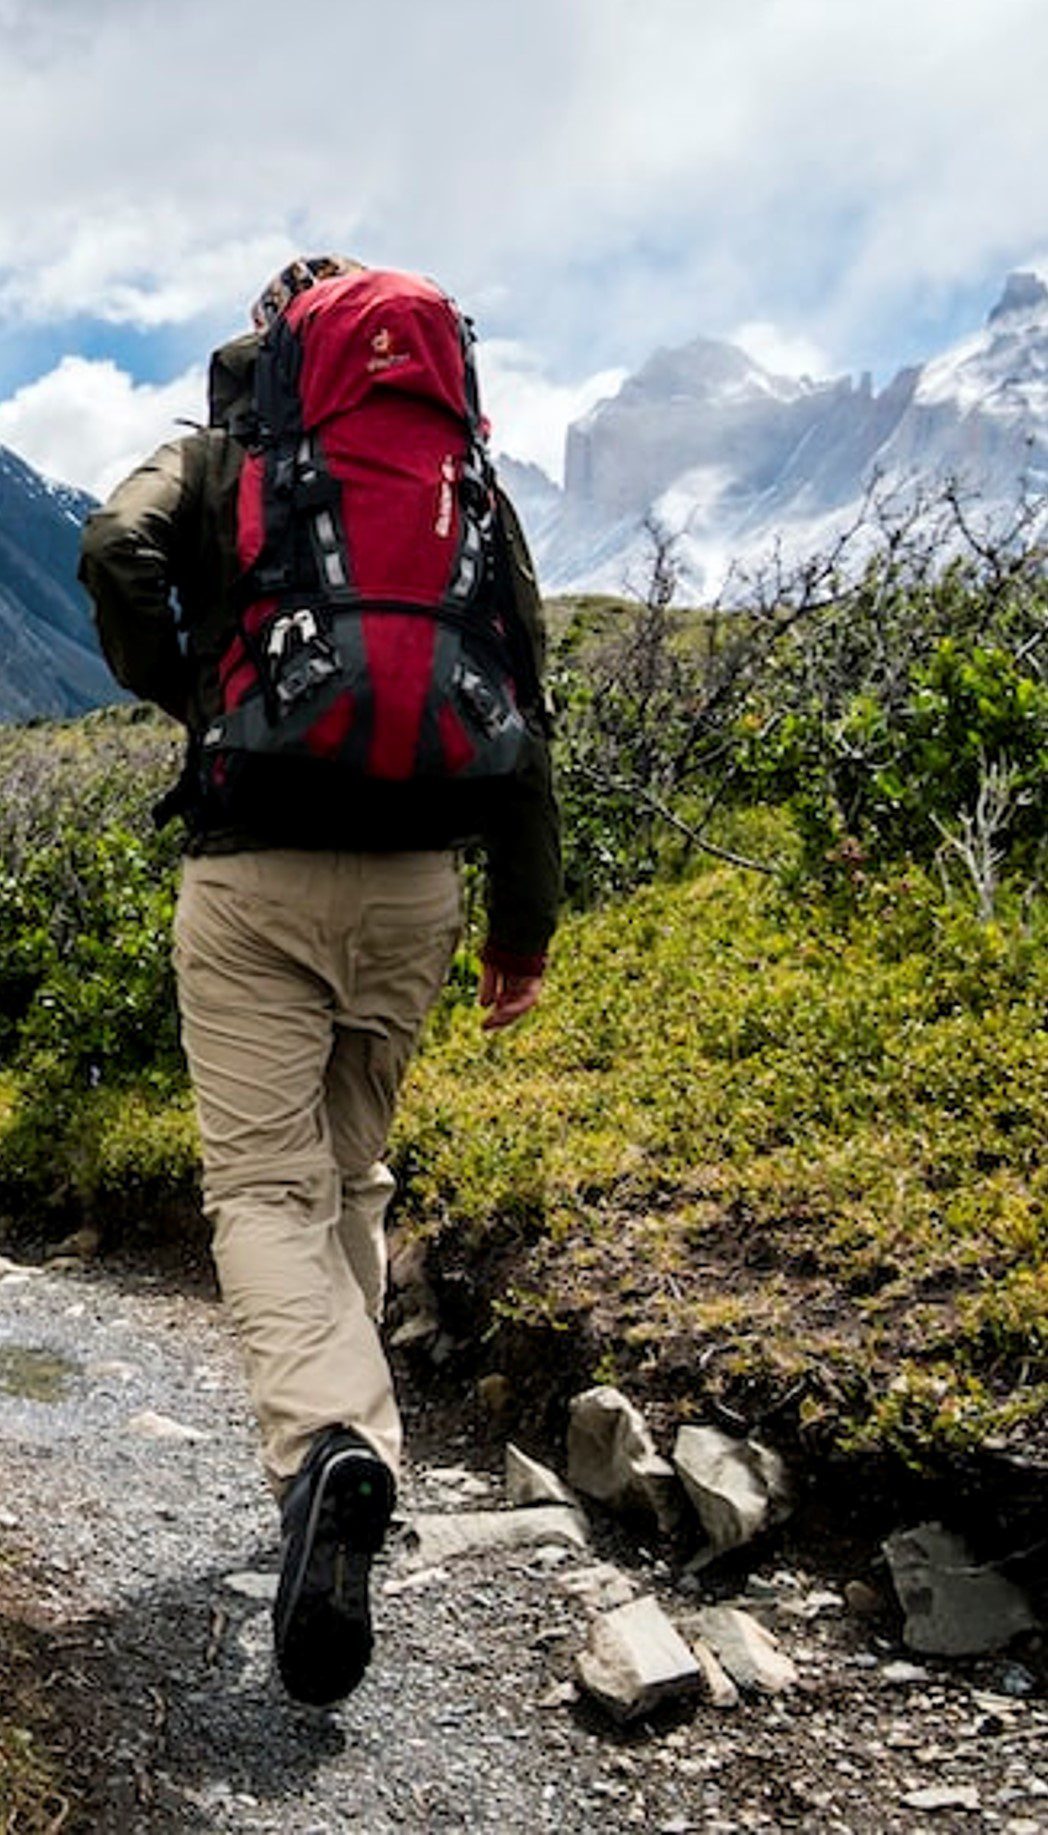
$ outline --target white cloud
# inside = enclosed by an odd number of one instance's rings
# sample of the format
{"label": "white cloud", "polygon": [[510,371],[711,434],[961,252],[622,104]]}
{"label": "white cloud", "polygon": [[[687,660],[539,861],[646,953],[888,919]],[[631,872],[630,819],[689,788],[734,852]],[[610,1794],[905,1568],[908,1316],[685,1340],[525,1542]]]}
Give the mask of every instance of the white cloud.
{"label": "white cloud", "polygon": [[[179,434],[179,419],[198,420],[205,414],[206,377],[202,367],[195,367],[165,385],[136,384],[130,374],[112,361],[67,356],[56,368],[0,403],[0,439],[46,475],[104,497],[116,482],[162,441]],[[478,361],[484,407],[493,424],[494,449],[537,464],[558,482],[562,480],[564,439],[568,425],[601,398],[615,393],[625,376],[622,370],[598,372],[577,385],[558,384],[545,375],[537,357],[521,344],[495,340],[479,346]]]}
{"label": "white cloud", "polygon": [[102,498],[126,473],[160,443],[179,433],[178,417],[199,419],[204,411],[205,375],[198,367],[162,386],[135,384],[130,376],[111,361],[90,361],[70,355],[46,376],[18,390],[11,399],[0,404],[0,440],[50,478],[76,485]]}
{"label": "white cloud", "polygon": [[729,338],[765,369],[776,375],[817,379],[827,376],[832,366],[825,354],[812,340],[803,334],[783,331],[769,320],[755,320],[741,324],[729,333]]}
{"label": "white cloud", "polygon": [[298,246],[345,248],[370,260],[431,270],[486,315],[493,336],[526,340],[559,376],[639,361],[656,346],[755,323],[803,326],[833,369],[863,365],[874,334],[881,364],[904,342],[908,317],[1023,262],[1043,241],[1043,199],[1034,178],[1048,161],[1042,73],[1048,60],[1048,8],[1033,0],[701,0],[494,0],[302,0],[293,15],[277,0],[4,0],[0,12],[0,169],[16,175],[0,227],[0,312],[26,321],[84,314],[139,328],[227,316],[232,331],[265,274]]}
{"label": "white cloud", "polygon": [[51,221],[51,237],[41,241],[36,263],[11,265],[0,281],[0,313],[30,321],[60,321],[76,314],[89,314],[102,322],[146,329],[185,321],[217,309],[240,315],[246,328],[246,306],[270,272],[287,260],[291,245],[285,234],[223,235],[221,219],[202,224],[193,213],[163,202],[153,209],[126,205],[108,214]]}
{"label": "white cloud", "polygon": [[565,436],[569,424],[603,398],[616,394],[627,373],[621,369],[601,371],[576,384],[558,384],[544,373],[539,358],[523,344],[510,340],[487,340],[478,346],[478,370],[484,408],[493,425],[492,448],[538,465],[557,483],[563,482]]}

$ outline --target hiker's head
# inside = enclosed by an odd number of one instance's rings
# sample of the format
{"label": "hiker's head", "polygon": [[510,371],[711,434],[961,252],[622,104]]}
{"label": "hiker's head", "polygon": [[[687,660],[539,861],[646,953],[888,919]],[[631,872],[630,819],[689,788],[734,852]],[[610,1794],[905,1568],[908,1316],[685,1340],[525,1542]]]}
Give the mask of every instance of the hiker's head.
{"label": "hiker's head", "polygon": [[310,257],[299,257],[290,262],[269,281],[251,309],[252,323],[258,331],[264,331],[277,320],[293,298],[319,281],[341,275],[364,271],[364,264],[352,258],[338,255],[323,255]]}

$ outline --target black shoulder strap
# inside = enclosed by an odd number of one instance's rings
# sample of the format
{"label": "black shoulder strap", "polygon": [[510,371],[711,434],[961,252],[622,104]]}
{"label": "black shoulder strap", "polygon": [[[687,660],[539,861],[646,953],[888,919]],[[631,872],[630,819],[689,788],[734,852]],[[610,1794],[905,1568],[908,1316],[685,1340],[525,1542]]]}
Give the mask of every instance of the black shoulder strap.
{"label": "black shoulder strap", "polygon": [[295,442],[302,433],[300,386],[303,353],[301,340],[288,323],[286,316],[281,316],[270,328],[260,342],[255,364],[253,397],[258,439],[263,446]]}

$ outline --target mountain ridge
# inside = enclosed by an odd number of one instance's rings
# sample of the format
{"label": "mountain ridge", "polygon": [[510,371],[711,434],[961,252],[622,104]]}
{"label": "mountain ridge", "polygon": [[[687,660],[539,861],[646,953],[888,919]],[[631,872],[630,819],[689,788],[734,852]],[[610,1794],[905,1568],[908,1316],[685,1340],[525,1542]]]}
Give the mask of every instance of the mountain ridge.
{"label": "mountain ridge", "polygon": [[[780,542],[787,559],[815,552],[856,516],[873,478],[885,492],[899,495],[950,477],[980,495],[983,518],[1006,518],[1023,492],[1048,492],[1048,285],[1034,272],[1014,271],[980,329],[875,390],[869,375],[820,378],[780,376],[728,341],[699,336],[682,347],[658,350],[611,395],[567,428],[563,488],[536,467],[502,456],[499,473],[522,514],[544,592],[643,592],[651,546],[643,527],[653,517],[675,536],[681,595],[714,594],[734,565],[752,566]],[[122,698],[100,654],[87,598],[75,580],[81,527],[94,502],[86,493],[49,481],[8,448],[0,449],[0,722],[69,717]]]}
{"label": "mountain ridge", "polygon": [[1048,288],[1037,274],[1015,271],[981,329],[921,364],[903,368],[879,391],[868,374],[817,379],[776,375],[729,341],[700,337],[674,351],[657,351],[614,395],[596,404],[566,431],[564,487],[512,471],[544,591],[621,591],[645,564],[644,522],[654,516],[675,538],[682,591],[716,592],[732,564],[752,565],[779,543],[795,558],[815,550],[855,517],[874,480],[886,494],[903,495],[950,478],[980,496],[984,513],[1005,518],[1023,493],[1048,492]]}
{"label": "mountain ridge", "polygon": [[95,499],[71,487],[49,481],[6,446],[0,449],[0,722],[69,717],[122,698],[99,652],[88,600],[76,579],[81,526]]}

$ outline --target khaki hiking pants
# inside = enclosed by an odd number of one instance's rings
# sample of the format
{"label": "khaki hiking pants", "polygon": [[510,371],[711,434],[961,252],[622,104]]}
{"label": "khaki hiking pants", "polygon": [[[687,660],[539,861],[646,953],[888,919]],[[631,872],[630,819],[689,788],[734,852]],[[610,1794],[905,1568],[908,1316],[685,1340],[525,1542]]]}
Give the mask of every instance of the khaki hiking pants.
{"label": "khaki hiking pants", "polygon": [[186,860],[175,919],[175,953],[183,1041],[193,1082],[203,1150],[205,1211],[214,1228],[213,1249],[222,1292],[241,1341],[268,1474],[278,1493],[297,1470],[316,1431],[331,1424],[353,1427],[397,1471],[402,1437],[390,1374],[378,1337],[386,1273],[384,1216],[394,1183],[382,1160],[398,1088],[422,1019],[442,986],[460,929],[460,887],[452,853],[354,854],[272,850]]}

